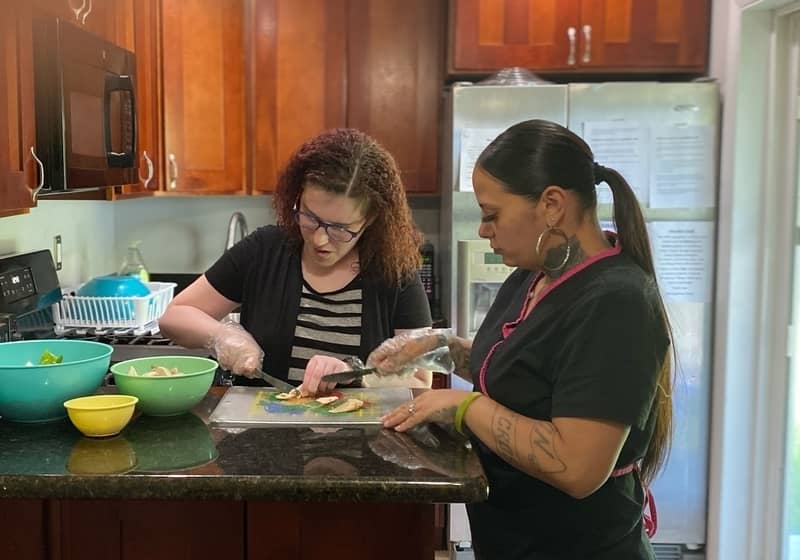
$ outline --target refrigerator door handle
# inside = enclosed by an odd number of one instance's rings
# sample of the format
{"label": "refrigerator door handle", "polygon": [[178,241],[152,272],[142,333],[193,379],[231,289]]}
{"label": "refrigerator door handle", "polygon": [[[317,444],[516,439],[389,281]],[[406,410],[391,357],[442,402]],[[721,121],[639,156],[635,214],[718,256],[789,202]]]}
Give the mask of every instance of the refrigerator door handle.
{"label": "refrigerator door handle", "polygon": [[582,61],[584,63],[589,63],[591,60],[591,36],[592,28],[589,24],[583,26],[582,30],[584,35],[584,51]]}
{"label": "refrigerator door handle", "polygon": [[576,38],[576,29],[573,27],[568,27],[567,31],[567,35],[569,40],[569,51],[567,59],[567,65],[574,66],[576,62],[575,58]]}

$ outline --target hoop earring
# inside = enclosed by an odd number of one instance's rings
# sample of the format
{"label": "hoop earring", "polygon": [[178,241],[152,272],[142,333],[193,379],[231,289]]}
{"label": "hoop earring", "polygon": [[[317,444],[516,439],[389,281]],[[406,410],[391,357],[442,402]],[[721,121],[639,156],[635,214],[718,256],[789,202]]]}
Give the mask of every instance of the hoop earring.
{"label": "hoop earring", "polygon": [[[544,230],[542,231],[538,238],[535,251],[538,257],[542,259],[542,267],[545,271],[553,273],[561,271],[566,265],[569,259],[571,252],[571,248],[569,244],[569,239],[565,232],[559,228],[553,226],[549,226]],[[566,247],[566,252],[564,257],[560,264],[556,267],[546,267],[546,259],[542,256],[541,252],[544,239],[551,234],[557,235],[563,237]]]}

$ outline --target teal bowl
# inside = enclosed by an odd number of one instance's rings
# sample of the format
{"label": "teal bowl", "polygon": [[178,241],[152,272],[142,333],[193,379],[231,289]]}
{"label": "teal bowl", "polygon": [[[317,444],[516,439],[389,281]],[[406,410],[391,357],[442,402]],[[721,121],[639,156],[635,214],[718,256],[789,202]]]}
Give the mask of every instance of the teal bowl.
{"label": "teal bowl", "polygon": [[[203,399],[211,386],[218,363],[207,358],[188,356],[163,356],[133,359],[114,364],[111,368],[115,382],[121,394],[138,396],[137,409],[144,414],[154,416],[168,416],[186,413]],[[177,369],[181,375],[152,377],[141,375],[158,366]],[[138,374],[130,373],[132,367]]]}
{"label": "teal bowl", "polygon": [[150,288],[138,278],[133,276],[121,275],[109,275],[93,278],[80,287],[77,292],[77,296],[106,297],[142,297],[150,294]]}
{"label": "teal bowl", "polygon": [[[18,422],[46,422],[64,418],[67,412],[62,403],[73,398],[93,394],[101,384],[110,364],[112,346],[92,341],[52,339],[0,343],[0,416],[8,420]],[[39,365],[39,360],[44,351],[63,356],[63,361],[57,364]]]}

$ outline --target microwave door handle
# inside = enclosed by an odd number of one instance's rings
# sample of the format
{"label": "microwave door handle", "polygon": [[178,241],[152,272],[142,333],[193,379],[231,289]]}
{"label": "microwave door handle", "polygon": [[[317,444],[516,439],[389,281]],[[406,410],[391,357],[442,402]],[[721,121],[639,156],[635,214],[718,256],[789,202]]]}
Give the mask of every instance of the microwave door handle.
{"label": "microwave door handle", "polygon": [[[137,134],[134,87],[131,77],[126,75],[119,76],[108,73],[105,78],[104,106],[105,144],[106,157],[110,167],[136,167],[136,138]],[[111,140],[111,93],[118,91],[127,92],[130,103],[130,110],[121,114],[121,118],[126,118],[126,114],[129,115],[130,138],[129,149],[121,153],[112,151]]]}

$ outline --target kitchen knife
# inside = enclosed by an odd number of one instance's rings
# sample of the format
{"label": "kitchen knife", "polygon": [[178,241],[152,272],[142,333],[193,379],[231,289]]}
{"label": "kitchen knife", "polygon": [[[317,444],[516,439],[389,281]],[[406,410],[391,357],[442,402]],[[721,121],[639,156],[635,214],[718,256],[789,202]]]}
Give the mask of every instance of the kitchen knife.
{"label": "kitchen knife", "polygon": [[321,381],[330,382],[340,383],[354,380],[368,374],[375,372],[377,368],[372,367],[370,368],[365,368],[345,371],[329,374],[322,376]]}
{"label": "kitchen knife", "polygon": [[259,369],[255,370],[256,375],[268,383],[272,386],[280,391],[285,392],[289,392],[296,388],[287,382],[275,377],[268,374]]}

